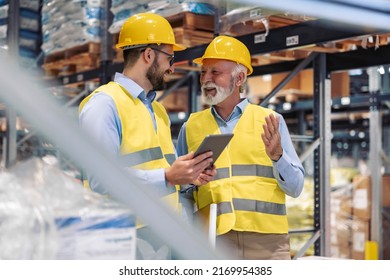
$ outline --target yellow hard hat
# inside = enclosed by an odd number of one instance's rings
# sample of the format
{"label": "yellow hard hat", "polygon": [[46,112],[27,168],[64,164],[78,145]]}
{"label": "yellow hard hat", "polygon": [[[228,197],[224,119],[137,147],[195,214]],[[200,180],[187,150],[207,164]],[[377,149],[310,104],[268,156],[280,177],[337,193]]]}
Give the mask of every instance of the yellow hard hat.
{"label": "yellow hard hat", "polygon": [[212,58],[213,59],[221,59],[233,61],[241,64],[247,67],[248,71],[247,75],[250,75],[253,71],[251,64],[251,58],[250,53],[247,47],[240,41],[235,38],[221,35],[213,39],[206,49],[204,55],[200,57],[193,60],[194,63],[202,65],[204,59]]}
{"label": "yellow hard hat", "polygon": [[116,44],[116,47],[122,49],[126,47],[130,47],[139,45],[158,44],[165,44],[172,45],[174,51],[184,50],[186,47],[176,44],[173,30],[169,22],[163,17],[157,14],[149,13],[139,13],[128,18],[124,23],[121,29],[119,36],[118,44]]}

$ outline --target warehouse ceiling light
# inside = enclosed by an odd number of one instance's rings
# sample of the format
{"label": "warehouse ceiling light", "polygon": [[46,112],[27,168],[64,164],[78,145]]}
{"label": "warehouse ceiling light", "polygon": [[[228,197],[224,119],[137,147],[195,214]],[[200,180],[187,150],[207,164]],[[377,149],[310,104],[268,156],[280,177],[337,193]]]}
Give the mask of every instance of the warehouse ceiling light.
{"label": "warehouse ceiling light", "polygon": [[385,73],[385,68],[383,66],[379,66],[377,69],[378,73],[382,75],[386,74]]}

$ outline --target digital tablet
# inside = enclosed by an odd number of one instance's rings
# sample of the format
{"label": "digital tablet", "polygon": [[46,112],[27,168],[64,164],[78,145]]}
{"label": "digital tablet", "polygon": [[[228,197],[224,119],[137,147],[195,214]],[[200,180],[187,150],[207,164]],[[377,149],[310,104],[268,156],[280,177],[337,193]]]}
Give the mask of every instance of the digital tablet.
{"label": "digital tablet", "polygon": [[224,149],[230,141],[232,138],[234,134],[212,134],[206,136],[196,151],[194,157],[206,152],[210,151],[214,152],[212,157],[214,162],[216,161]]}

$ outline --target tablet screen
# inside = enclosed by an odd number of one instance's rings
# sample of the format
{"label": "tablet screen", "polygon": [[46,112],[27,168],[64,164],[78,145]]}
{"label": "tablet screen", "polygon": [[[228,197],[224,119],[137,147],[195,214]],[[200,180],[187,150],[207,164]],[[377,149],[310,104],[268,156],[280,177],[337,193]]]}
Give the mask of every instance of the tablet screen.
{"label": "tablet screen", "polygon": [[213,161],[215,162],[232,138],[234,134],[212,134],[206,136],[198,148],[195,153],[195,158],[198,154],[199,155],[208,151],[212,151],[213,153]]}

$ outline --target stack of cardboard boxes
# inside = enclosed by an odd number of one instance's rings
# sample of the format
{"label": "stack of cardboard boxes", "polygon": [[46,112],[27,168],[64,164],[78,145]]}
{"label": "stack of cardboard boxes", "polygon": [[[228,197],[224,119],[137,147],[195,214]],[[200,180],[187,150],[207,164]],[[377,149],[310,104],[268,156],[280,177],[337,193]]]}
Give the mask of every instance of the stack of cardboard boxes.
{"label": "stack of cardboard boxes", "polygon": [[[277,93],[275,103],[284,102],[294,102],[300,100],[313,98],[314,86],[313,69],[307,69],[301,71],[293,78]],[[284,80],[289,73],[276,73],[278,74],[249,77],[248,80],[249,92],[250,96],[259,98],[261,99],[271,92],[275,87],[279,85],[282,80]],[[349,96],[350,90],[350,78],[348,72],[336,72],[331,74],[331,98],[338,98]]]}
{"label": "stack of cardboard boxes", "polygon": [[[365,252],[366,242],[371,240],[371,223],[372,217],[371,212],[372,189],[370,176],[357,175],[353,177],[352,183],[341,187],[331,193],[331,212],[330,217],[331,221],[331,256],[337,258],[352,259],[365,260]],[[382,189],[383,219],[382,223],[383,233],[383,259],[390,259],[390,175],[382,176]]]}
{"label": "stack of cardboard boxes", "polygon": [[340,187],[331,193],[331,212],[330,216],[331,232],[331,257],[347,259],[351,259],[351,254],[352,242],[351,238],[352,234],[352,225],[351,221],[352,211],[352,186],[349,184]]}
{"label": "stack of cardboard boxes", "polygon": [[[365,255],[365,242],[371,240],[370,232],[371,230],[371,207],[372,193],[371,178],[368,176],[355,176],[353,180],[352,201],[352,259],[364,259]],[[385,214],[382,222],[383,234],[383,259],[390,259],[390,254],[389,242],[390,230],[389,223],[385,218]],[[382,201],[383,211],[386,211],[390,205],[390,176],[382,176]]]}

